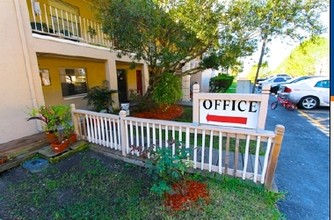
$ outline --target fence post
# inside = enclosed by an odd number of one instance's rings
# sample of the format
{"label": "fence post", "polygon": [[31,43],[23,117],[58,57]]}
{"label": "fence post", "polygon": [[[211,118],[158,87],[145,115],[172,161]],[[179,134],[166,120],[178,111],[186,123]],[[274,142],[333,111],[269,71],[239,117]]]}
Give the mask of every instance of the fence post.
{"label": "fence post", "polygon": [[270,86],[266,84],[264,84],[262,89],[261,98],[261,104],[259,113],[258,126],[257,128],[259,129],[263,129],[265,128],[265,124],[267,116],[268,100],[269,100],[270,90]]}
{"label": "fence post", "polygon": [[77,137],[80,141],[81,137],[79,133],[79,127],[78,129],[79,121],[78,122],[77,118],[74,113],[75,108],[76,110],[75,104],[72,104],[70,105],[71,109],[71,114],[72,120],[74,127],[74,132],[77,136]]}
{"label": "fence post", "polygon": [[125,156],[126,156],[127,153],[126,148],[127,147],[126,144],[126,126],[125,122],[126,112],[125,110],[121,110],[119,113],[120,119],[120,133],[121,139],[120,144],[122,152],[122,155]]}
{"label": "fence post", "polygon": [[192,99],[193,105],[193,123],[197,125],[199,124],[199,103],[198,96],[200,89],[200,88],[199,84],[195,83],[192,87],[193,95]]}
{"label": "fence post", "polygon": [[268,166],[266,171],[265,184],[265,188],[268,189],[272,189],[272,184],[274,175],[277,165],[278,159],[280,152],[284,134],[285,131],[285,127],[282,125],[276,125],[275,132],[275,140],[273,144],[273,147],[270,154]]}

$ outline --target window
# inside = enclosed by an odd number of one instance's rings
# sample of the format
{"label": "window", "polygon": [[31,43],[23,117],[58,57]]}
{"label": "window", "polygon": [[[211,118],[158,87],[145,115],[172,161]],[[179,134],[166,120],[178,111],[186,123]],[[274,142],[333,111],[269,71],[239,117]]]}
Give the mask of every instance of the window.
{"label": "window", "polygon": [[325,88],[329,88],[329,80],[323,80],[318,82],[317,82],[315,86],[316,87]]}
{"label": "window", "polygon": [[286,80],[283,78],[277,78],[273,81],[276,82],[284,82]]}
{"label": "window", "polygon": [[63,97],[67,97],[77,95],[83,94],[87,93],[87,89],[86,72],[85,68],[62,68],[58,71],[60,71],[60,77],[62,92]]}

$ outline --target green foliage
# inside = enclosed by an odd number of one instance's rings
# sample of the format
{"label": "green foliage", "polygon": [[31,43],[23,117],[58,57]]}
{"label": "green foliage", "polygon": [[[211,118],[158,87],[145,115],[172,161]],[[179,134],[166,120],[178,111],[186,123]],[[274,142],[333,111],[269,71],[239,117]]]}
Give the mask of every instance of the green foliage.
{"label": "green foliage", "polygon": [[93,105],[95,110],[95,111],[99,112],[103,110],[104,110],[109,113],[112,112],[112,105],[113,101],[112,98],[112,94],[117,92],[117,90],[110,90],[108,87],[108,81],[104,80],[101,86],[96,86],[88,90],[87,95],[83,98],[88,100],[88,105]]}
{"label": "green foliage", "polygon": [[226,74],[221,73],[216,76],[211,78],[209,84],[210,89],[209,91],[213,93],[222,93],[226,92],[227,89],[231,86],[234,79],[234,77]]}
{"label": "green foliage", "polygon": [[329,42],[327,38],[321,37],[314,37],[314,38],[307,40],[303,42],[291,52],[290,56],[284,60],[281,64],[274,72],[284,72],[294,77],[308,75],[312,75],[316,74],[317,67],[319,66],[321,62],[329,58]]}
{"label": "green foliage", "polygon": [[[249,33],[249,37],[261,43],[261,51],[258,63],[258,69],[262,68],[262,64],[265,60],[264,57],[269,51],[267,45],[273,39],[278,38],[290,40],[301,40],[324,33],[326,31],[323,24],[321,23],[320,14],[328,10],[329,0],[292,1],[278,1],[274,0],[262,1],[257,1],[239,0],[237,1],[230,1],[231,5],[227,7],[232,9],[235,8],[235,12],[240,15],[239,19],[240,27],[247,27],[247,30],[253,30],[253,33]],[[254,81],[256,81],[259,75],[259,71],[256,72]]]}
{"label": "green foliage", "polygon": [[[161,196],[166,192],[171,191],[172,184],[180,181],[185,179],[186,170],[189,166],[189,162],[187,162],[187,158],[190,152],[190,149],[185,147],[178,143],[175,143],[175,141],[170,141],[168,147],[157,148],[156,151],[151,151],[150,156],[150,160],[147,160],[147,164],[149,168],[149,173],[153,175],[154,184],[151,188],[151,191]],[[174,144],[174,150],[172,149]]]}
{"label": "green foliage", "polygon": [[49,106],[41,106],[37,108],[31,110],[30,117],[26,120],[30,121],[31,120],[39,120],[43,122],[44,122],[44,130],[48,132],[56,132],[57,137],[63,136],[67,137],[68,136],[72,133],[73,133],[74,128],[72,122],[71,109],[69,105],[53,105]]}
{"label": "green foliage", "polygon": [[160,106],[164,106],[168,107],[168,106],[173,104],[180,100],[182,97],[182,90],[181,86],[182,86],[181,78],[176,76],[171,73],[165,73],[161,76],[160,80],[154,88],[153,91],[152,97],[153,101],[159,105]]}
{"label": "green foliage", "polygon": [[[261,71],[258,77],[259,78],[265,78],[271,75],[272,75],[272,71],[270,70],[267,62],[263,62],[265,63],[262,63],[261,67]],[[251,80],[252,83],[254,83],[254,81],[256,74],[257,69],[257,65],[253,65],[247,74],[247,79]]]}

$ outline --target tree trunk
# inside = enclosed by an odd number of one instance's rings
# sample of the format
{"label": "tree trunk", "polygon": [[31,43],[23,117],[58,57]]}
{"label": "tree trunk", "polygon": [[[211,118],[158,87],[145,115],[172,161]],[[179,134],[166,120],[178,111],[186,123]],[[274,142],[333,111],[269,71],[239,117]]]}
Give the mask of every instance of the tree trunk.
{"label": "tree trunk", "polygon": [[262,45],[261,52],[258,64],[256,73],[254,81],[253,90],[252,88],[252,93],[256,92],[255,91],[256,84],[258,77],[260,69],[262,65],[263,58],[265,51],[267,41],[267,37],[265,37],[262,42]]}

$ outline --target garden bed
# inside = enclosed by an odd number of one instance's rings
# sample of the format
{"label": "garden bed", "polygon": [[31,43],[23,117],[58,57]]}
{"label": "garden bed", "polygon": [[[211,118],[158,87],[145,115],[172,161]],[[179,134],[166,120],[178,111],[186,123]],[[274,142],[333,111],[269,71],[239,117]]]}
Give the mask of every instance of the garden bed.
{"label": "garden bed", "polygon": [[2,193],[0,197],[0,218],[5,219],[36,219],[37,215],[39,219],[65,219],[69,218],[78,219],[92,218],[99,219],[165,219],[169,218],[178,219],[277,219],[281,217],[279,212],[275,205],[276,201],[281,195],[271,192],[267,192],[260,186],[237,179],[222,177],[215,179],[197,176],[196,181],[206,183],[210,198],[205,202],[184,211],[174,211],[164,205],[164,199],[149,192],[152,181],[144,168],[122,162],[89,150],[78,153],[55,164],[50,164],[46,170],[38,173],[31,173],[22,167],[16,168],[0,174],[0,189]]}

